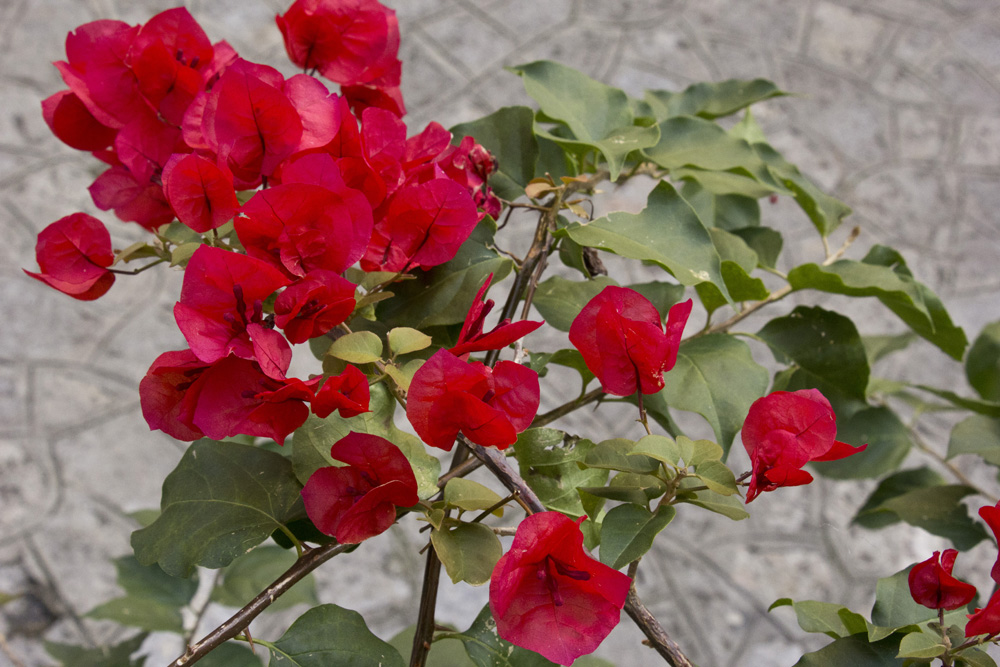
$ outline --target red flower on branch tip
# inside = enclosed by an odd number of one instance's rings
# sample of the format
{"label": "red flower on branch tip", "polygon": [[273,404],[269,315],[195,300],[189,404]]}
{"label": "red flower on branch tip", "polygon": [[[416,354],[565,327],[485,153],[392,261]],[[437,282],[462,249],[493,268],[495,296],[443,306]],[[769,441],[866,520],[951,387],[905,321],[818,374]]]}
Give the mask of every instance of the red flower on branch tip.
{"label": "red flower on branch tip", "polygon": [[976,593],[975,587],[952,576],[952,571],[958,552],[954,549],[946,549],[943,553],[936,550],[930,558],[913,566],[908,575],[908,581],[911,595],[916,602],[931,609],[953,610],[965,606],[972,600]]}
{"label": "red flower on branch tip", "polygon": [[342,544],[355,544],[386,531],[396,520],[396,507],[409,507],[418,503],[417,484],[410,463],[395,444],[378,436],[356,432],[352,432],[331,446],[331,458],[349,464],[344,467],[323,467],[315,471],[301,492],[308,516],[320,531],[334,537]]}
{"label": "red flower on branch tip", "polygon": [[665,332],[661,323],[660,314],[650,301],[634,290],[615,286],[608,286],[586,304],[574,320],[569,331],[570,342],[580,351],[588,368],[600,380],[604,392],[626,397],[641,391],[644,395],[657,392],[664,388],[663,373],[672,369],[675,363],[682,333],[692,308],[692,300],[676,304],[669,310]]}
{"label": "red flower on branch tip", "polygon": [[518,433],[528,428],[537,411],[540,401],[538,376],[535,371],[510,361],[499,361],[493,369],[479,362],[466,363],[447,350],[439,350],[416,371],[408,391],[406,413],[417,434],[429,445],[450,451],[460,430],[470,441],[483,446],[494,446],[503,449],[514,443]]}
{"label": "red flower on branch tip", "polygon": [[831,461],[841,459],[864,450],[867,444],[856,447],[836,440],[836,416],[828,400],[817,389],[804,389],[793,392],[777,391],[759,399],[752,404],[741,431],[743,444],[751,459],[752,473],[746,499],[747,504],[761,493],[785,486],[803,485],[812,481],[813,476],[800,468],[810,461]]}
{"label": "red flower on branch tip", "polygon": [[504,348],[517,340],[539,328],[544,322],[524,320],[512,323],[508,317],[487,333],[483,333],[484,320],[495,304],[492,299],[484,301],[483,297],[489,288],[494,274],[490,273],[475,297],[465,320],[456,345],[449,350],[454,356],[466,358],[469,353]]}
{"label": "red flower on branch tip", "polygon": [[341,375],[328,377],[312,401],[312,413],[321,418],[325,418],[335,411],[339,411],[341,417],[348,418],[370,411],[370,389],[367,376],[356,367],[349,364]]}
{"label": "red flower on branch tip", "polygon": [[116,280],[114,274],[107,269],[115,261],[109,233],[102,222],[84,213],[75,213],[48,225],[38,236],[36,247],[36,258],[40,268],[39,274],[25,270],[26,274],[78,300],[94,300],[105,294]]}
{"label": "red flower on branch tip", "polygon": [[492,573],[490,585],[490,606],[500,637],[516,645],[536,652],[556,663],[568,666],[579,656],[593,652],[618,623],[631,583],[630,577],[593,559],[583,549],[583,535],[579,528],[585,516],[575,521],[554,510],[530,515],[519,525],[510,550],[499,560]]}

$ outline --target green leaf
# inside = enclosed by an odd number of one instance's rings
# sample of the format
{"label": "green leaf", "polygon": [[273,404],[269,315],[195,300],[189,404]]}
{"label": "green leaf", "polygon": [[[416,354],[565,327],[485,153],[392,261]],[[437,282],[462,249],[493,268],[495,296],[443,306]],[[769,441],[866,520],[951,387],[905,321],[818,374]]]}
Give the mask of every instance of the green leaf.
{"label": "green leaf", "polygon": [[261,661],[249,647],[232,641],[224,643],[213,650],[198,662],[199,667],[261,667]]}
{"label": "green leaf", "polygon": [[611,180],[616,181],[626,156],[633,151],[655,145],[659,137],[656,127],[635,126],[627,95],[621,90],[596,81],[576,70],[550,61],[537,61],[508,69],[521,76],[527,93],[537,102],[546,117],[564,123],[572,133],[575,140],[566,139],[536,128],[534,133],[572,149],[578,146],[591,147],[601,152],[607,161]]}
{"label": "green leaf", "polygon": [[[502,497],[488,487],[468,479],[455,477],[447,482],[444,491],[444,501],[450,505],[464,510],[475,511],[485,510],[495,505],[501,501]],[[502,516],[504,509],[500,508],[496,512],[498,516]]]}
{"label": "green leaf", "polygon": [[109,647],[89,648],[54,642],[44,641],[44,647],[47,653],[66,667],[143,667],[147,656],[140,657],[133,660],[130,656],[140,649],[148,634],[141,633],[118,644]]}
{"label": "green leaf", "polygon": [[437,554],[453,583],[464,581],[474,586],[479,586],[489,581],[493,570],[503,551],[500,541],[491,528],[479,523],[462,523],[453,527],[446,526],[441,530],[433,530],[431,536],[431,541]]}
{"label": "green leaf", "polygon": [[304,485],[312,474],[320,467],[344,465],[329,458],[332,445],[353,431],[380,436],[395,444],[411,463],[418,485],[418,495],[422,498],[427,498],[438,493],[437,480],[440,474],[440,462],[428,453],[419,438],[396,427],[394,421],[396,403],[385,384],[380,383],[370,386],[370,411],[348,419],[341,417],[335,413],[324,419],[310,415],[305,424],[296,431],[291,457],[296,477]]}
{"label": "green leaf", "polygon": [[880,406],[861,410],[853,414],[847,419],[838,424],[837,439],[856,446],[867,443],[867,448],[862,452],[837,461],[812,463],[814,470],[824,476],[836,479],[863,479],[880,477],[897,470],[909,452],[912,445],[907,428],[889,407]]}
{"label": "green leaf", "polygon": [[132,556],[126,556],[115,560],[118,584],[126,591],[126,596],[102,603],[87,613],[88,617],[115,621],[123,625],[154,631],[183,632],[183,621],[180,609],[189,603],[197,588],[197,579],[178,579],[167,574],[157,565],[143,566]]}
{"label": "green leaf", "polygon": [[385,364],[385,372],[396,384],[400,388],[404,391],[408,391],[413,378],[416,372],[423,364],[425,360],[419,359],[412,359],[402,366],[391,363]]}
{"label": "green leaf", "polygon": [[451,128],[454,143],[467,136],[471,136],[497,159],[497,169],[490,177],[490,185],[499,197],[512,201],[524,194],[524,187],[534,176],[539,150],[533,131],[534,111],[526,106],[504,107],[489,115],[472,122],[460,124]]}
{"label": "green leaf", "polygon": [[684,454],[683,458],[686,465],[696,467],[701,466],[706,463],[720,462],[725,453],[721,446],[714,442],[704,439],[692,440],[682,435],[677,437],[677,443]]}
{"label": "green leaf", "polygon": [[959,502],[965,496],[978,494],[976,490],[962,485],[947,485],[940,487],[917,489],[891,499],[882,504],[881,508],[895,513],[905,522],[922,528],[933,534],[948,538],[959,551],[966,551],[988,537],[985,530],[969,516],[967,507]]}
{"label": "green leaf", "polygon": [[980,415],[972,415],[956,425],[952,430],[950,435],[947,459],[963,454],[975,454],[981,456],[986,462],[1000,467],[1000,420],[990,418]]}
{"label": "green leaf", "polygon": [[651,547],[655,537],[677,514],[672,506],[660,506],[654,514],[647,509],[631,504],[624,504],[610,510],[603,519],[601,533],[600,561],[614,569],[619,569],[644,555]]}
{"label": "green leaf", "polygon": [[179,266],[185,267],[194,253],[202,244],[200,239],[196,242],[184,243],[175,247],[171,250],[169,267]]}
{"label": "green leaf", "polygon": [[870,372],[865,351],[855,325],[849,318],[821,308],[799,306],[789,315],[772,320],[757,333],[772,349],[779,362],[785,357],[791,359],[803,369],[820,380],[835,387],[849,397],[864,400]]}
{"label": "green leaf", "polygon": [[902,639],[897,657],[902,658],[935,658],[945,653],[947,649],[944,645],[940,643],[940,637],[936,638],[922,632],[913,632],[905,635]]}
{"label": "green leaf", "polygon": [[164,482],[161,504],[162,514],[151,526],[133,532],[131,541],[137,560],[143,564],[158,563],[167,575],[189,577],[197,565],[213,568],[223,567],[261,542],[282,525],[302,516],[301,486],[293,472],[291,462],[279,454],[254,447],[225,442],[202,440],[192,444]]}
{"label": "green leaf", "polygon": [[[431,645],[430,651],[424,664],[428,667],[476,667],[467,654],[463,643],[454,637],[436,638]],[[412,649],[416,626],[414,625],[403,630],[388,642],[402,655],[409,655]]]}
{"label": "green leaf", "polygon": [[658,121],[677,115],[696,115],[709,120],[730,115],[757,102],[787,94],[779,89],[769,80],[759,78],[751,80],[730,79],[718,82],[708,82],[692,84],[679,93],[663,90],[646,90],[644,98],[654,113]]}
{"label": "green leaf", "polygon": [[[754,301],[760,301],[768,297],[770,293],[761,279],[750,276],[747,271],[733,261],[723,260],[721,264],[721,274],[733,302]],[[720,290],[712,283],[705,282],[697,285],[696,290],[703,305],[710,314],[727,303]]]}
{"label": "green leaf", "polygon": [[727,334],[710,334],[683,342],[680,347],[675,368],[664,375],[665,387],[661,392],[645,397],[647,409],[663,411],[668,407],[699,413],[703,416],[712,428],[720,445],[727,453],[737,432],[741,429],[751,404],[766,392],[768,384],[768,372],[754,361],[749,348],[743,341]]}
{"label": "green leaf", "polygon": [[660,463],[655,459],[634,454],[633,450],[636,445],[635,441],[619,438],[600,442],[589,451],[584,461],[588,467],[644,474],[654,473],[659,469]]}
{"label": "green leaf", "polygon": [[568,332],[572,323],[586,304],[605,288],[618,284],[613,279],[603,276],[598,276],[590,280],[580,281],[571,281],[555,275],[538,284],[536,289],[533,304],[547,324],[561,331]]}
{"label": "green leaf", "polygon": [[629,258],[652,262],[666,269],[683,285],[694,285],[707,281],[714,284],[728,297],[721,269],[721,260],[710,235],[693,210],[669,183],[662,181],[649,193],[646,208],[638,214],[618,212],[585,224],[574,223],[557,233],[566,234],[581,246],[599,248]]}
{"label": "green leaf", "polygon": [[966,344],[964,333],[952,324],[950,318],[938,299],[931,290],[911,277],[908,272],[901,272],[889,266],[870,262],[866,256],[866,261],[840,260],[828,266],[807,264],[794,268],[788,275],[789,282],[795,290],[814,289],[825,292],[858,297],[876,297],[905,322],[916,332],[956,359],[960,359]]}
{"label": "green leaf", "polygon": [[[908,306],[904,300],[897,300],[879,297],[883,304],[891,310],[915,332],[956,360],[961,360],[968,343],[964,331],[959,327],[955,326],[940,300],[928,287],[914,280],[912,282],[926,311],[929,315],[929,321],[918,308]],[[902,254],[886,246],[875,244],[863,258],[862,263],[890,268],[905,279],[913,280]]]}
{"label": "green leaf", "polygon": [[[678,502],[688,503],[727,517],[733,520],[742,520],[750,517],[749,513],[745,510],[744,503],[738,496],[733,495],[729,496],[721,495],[710,490],[704,490],[696,492],[686,492],[678,497]],[[697,479],[691,481],[697,483]]]}
{"label": "green leaf", "polygon": [[783,238],[778,231],[765,227],[747,227],[747,228],[732,230],[732,233],[740,237],[752,249],[757,253],[759,266],[775,268],[783,246]]}
{"label": "green leaf", "polygon": [[876,590],[876,600],[872,612],[872,624],[886,628],[899,628],[910,625],[922,623],[937,618],[937,611],[921,605],[914,600],[909,588],[908,577],[912,565],[888,577],[880,578],[877,583]]}
{"label": "green leaf", "polygon": [[291,665],[295,667],[327,667],[331,665],[339,667],[404,667],[406,663],[394,648],[371,633],[359,613],[330,604],[312,608],[297,619],[281,638],[268,647],[272,657],[272,665]]}
{"label": "green leaf", "polygon": [[629,503],[644,507],[647,507],[650,501],[663,495],[666,490],[666,484],[656,476],[631,473],[619,473],[611,481],[607,487],[580,487],[579,490],[597,497]]}
{"label": "green leaf", "polygon": [[965,364],[966,375],[970,383],[983,399],[1000,403],[1000,320],[985,326],[969,350]]}
{"label": "green leaf", "polygon": [[760,223],[760,206],[756,199],[741,195],[717,195],[702,187],[695,181],[688,181],[683,184],[681,191],[682,196],[693,208],[704,225],[710,229],[715,228],[732,232],[745,228],[757,228]]}
{"label": "green leaf", "polygon": [[[660,139],[656,145],[644,150],[643,154],[658,165],[671,171],[673,178],[694,177],[703,188],[724,195],[729,188],[723,188],[721,193],[712,182],[699,178],[691,169],[707,172],[729,172],[773,192],[787,192],[770,173],[767,166],[751,145],[746,140],[731,135],[716,123],[692,116],[674,116],[659,123]],[[677,170],[686,169],[681,175]]]}
{"label": "green leaf", "polygon": [[803,655],[793,667],[904,667],[904,661],[896,657],[901,637],[896,635],[871,643],[865,634],[859,633],[847,637],[839,638],[820,650]]}
{"label": "green leaf", "polygon": [[370,363],[381,359],[383,349],[383,345],[379,336],[369,331],[358,331],[343,336],[335,340],[328,350],[327,354],[354,364]]}
{"label": "green leaf", "polygon": [[852,521],[857,524],[870,529],[878,529],[900,521],[897,515],[887,512],[876,511],[885,501],[914,489],[943,485],[945,481],[938,473],[927,467],[915,469],[905,470],[886,477],[871,494]]}
{"label": "green leaf", "polygon": [[978,648],[969,648],[959,653],[956,667],[997,667],[996,662],[984,651]]}
{"label": "green leaf", "polygon": [[786,188],[791,191],[796,202],[809,218],[822,236],[828,236],[837,229],[846,217],[852,213],[852,209],[841,201],[821,191],[793,165],[785,160],[776,150],[766,143],[756,143],[752,146],[756,152],[767,165],[774,177]]}
{"label": "green leaf", "polygon": [[527,429],[520,434],[514,446],[522,477],[535,492],[548,509],[559,511],[576,518],[585,514],[577,489],[583,487],[603,486],[608,477],[608,471],[594,468],[580,468],[576,462],[582,461],[593,444],[585,440],[575,441],[569,440],[564,432],[546,428]]}
{"label": "green leaf", "polygon": [[[858,512],[854,521],[868,528],[880,528],[900,520],[951,540],[959,551],[968,550],[987,537],[985,530],[969,516],[967,507],[960,502],[963,497],[977,493],[973,488],[960,485],[945,485],[939,475],[927,469],[919,469],[901,472],[886,478],[873,493]],[[877,625],[885,625],[874,620]]]}
{"label": "green leaf", "polygon": [[397,327],[389,331],[387,335],[390,350],[393,356],[402,355],[421,350],[430,346],[432,342],[431,337],[418,330],[407,327]]}
{"label": "green leaf", "polygon": [[[680,461],[683,457],[681,446],[672,439],[666,436],[653,434],[645,436],[637,442],[629,454],[638,456],[649,457],[671,466],[678,466]],[[686,442],[692,442],[688,438]]]}
{"label": "green leaf", "polygon": [[[218,604],[240,608],[255,598],[258,594],[289,569],[296,561],[296,554],[276,546],[260,546],[238,558],[224,570],[222,580],[212,592],[211,599]],[[297,583],[283,595],[275,600],[268,609],[274,611],[291,607],[297,604],[315,605],[319,603],[315,591],[315,578],[310,573]]]}
{"label": "green leaf", "polygon": [[477,667],[555,667],[552,663],[536,653],[513,645],[498,636],[495,623],[488,603],[481,611],[468,629],[464,632],[442,635],[446,638],[462,640],[468,656]]}
{"label": "green leaf", "polygon": [[907,332],[899,335],[883,335],[863,336],[862,339],[869,362],[871,367],[877,362],[895,352],[905,350],[916,337],[912,332]]}
{"label": "green leaf", "polygon": [[945,399],[958,406],[989,417],[1000,418],[1000,403],[971,399],[957,395],[953,392],[924,385],[909,385],[917,388]]}
{"label": "green leaf", "polygon": [[496,231],[496,222],[486,216],[477,226],[453,259],[428,271],[417,272],[417,278],[393,286],[394,298],[378,303],[378,318],[388,326],[406,326],[422,329],[431,326],[449,325],[463,322],[472,301],[489,273],[494,273],[493,285],[499,284],[510,272],[513,266],[512,260],[499,254],[493,247],[493,238]]}
{"label": "green leaf", "polygon": [[661,320],[668,312],[670,307],[682,300],[686,288],[682,285],[654,281],[654,282],[631,284],[626,286],[634,290],[649,300],[661,315]]}
{"label": "green leaf", "polygon": [[702,481],[709,490],[724,496],[732,495],[737,493],[738,489],[734,473],[723,463],[719,461],[705,461],[697,465],[696,472],[696,477]]}
{"label": "green leaf", "polygon": [[833,638],[846,637],[857,633],[866,631],[866,623],[864,618],[860,615],[839,604],[809,600],[794,602],[788,598],[783,598],[773,603],[769,610],[782,606],[792,606],[795,612],[798,624],[805,632],[825,634]]}

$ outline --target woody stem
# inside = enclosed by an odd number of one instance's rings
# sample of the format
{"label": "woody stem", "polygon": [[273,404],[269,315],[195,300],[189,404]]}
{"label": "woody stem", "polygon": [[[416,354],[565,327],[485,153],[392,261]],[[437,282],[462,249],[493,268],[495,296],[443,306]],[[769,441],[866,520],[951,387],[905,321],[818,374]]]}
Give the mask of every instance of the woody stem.
{"label": "woody stem", "polygon": [[[650,645],[673,667],[693,667],[691,662],[644,605],[638,596],[633,582],[624,606],[625,611],[646,636]],[[485,448],[467,441],[466,445],[475,456],[481,459],[507,489],[513,493],[518,493],[517,499],[529,513],[545,511],[545,506],[517,472],[510,467],[504,455],[494,448]]]}

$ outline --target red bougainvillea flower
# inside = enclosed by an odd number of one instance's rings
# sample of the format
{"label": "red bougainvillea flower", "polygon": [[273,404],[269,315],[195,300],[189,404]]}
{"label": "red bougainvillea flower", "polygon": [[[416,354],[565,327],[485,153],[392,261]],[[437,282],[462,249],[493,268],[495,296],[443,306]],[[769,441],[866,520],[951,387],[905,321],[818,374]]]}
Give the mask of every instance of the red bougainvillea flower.
{"label": "red bougainvillea flower", "polygon": [[574,521],[558,512],[548,511],[530,515],[519,525],[510,550],[497,563],[491,576],[489,600],[499,636],[516,645],[536,652],[556,663],[568,666],[579,656],[593,652],[618,623],[631,583],[628,576],[591,558],[583,549],[583,535],[578,526],[586,517]]}
{"label": "red bougainvillea flower", "polygon": [[[284,15],[277,16],[276,21],[284,39],[287,52],[292,62],[305,70],[316,69],[324,76],[339,84],[350,85],[371,83],[382,78],[382,85],[399,85],[399,62],[397,56],[400,40],[398,24],[394,11],[385,7],[375,0],[297,0]],[[384,81],[387,74],[396,80]]]}
{"label": "red bougainvillea flower", "polygon": [[309,415],[308,403],[315,394],[315,382],[307,383],[295,378],[275,379],[264,373],[255,361],[229,356],[210,365],[190,389],[195,405],[191,422],[208,437],[217,440],[240,434],[271,438],[282,446],[286,437],[302,425]]}
{"label": "red bougainvillea flower", "polygon": [[867,444],[856,447],[836,440],[836,416],[828,400],[817,389],[805,389],[792,392],[777,391],[759,399],[752,404],[741,431],[742,441],[751,459],[752,473],[746,499],[747,504],[761,493],[785,486],[808,484],[814,478],[801,467],[811,461],[829,461],[841,459],[864,450]]}
{"label": "red bougainvillea flower", "polygon": [[479,362],[467,363],[446,350],[439,350],[415,373],[408,393],[407,416],[419,436],[429,445],[450,451],[460,430],[473,443],[503,449],[515,442],[517,434],[529,426],[538,409],[540,398],[537,372],[510,361],[501,361],[492,369]]}
{"label": "red bougainvillea flower", "polygon": [[250,257],[203,245],[196,250],[187,264],[179,302],[174,307],[175,320],[194,354],[203,362],[212,363],[231,354],[244,359],[255,359],[270,377],[282,379],[291,359],[291,348],[279,332],[263,326],[262,302],[280,287],[288,284],[289,280],[280,272],[266,263]]}
{"label": "red bougainvillea flower", "polygon": [[396,520],[396,507],[410,507],[418,502],[416,479],[409,462],[396,445],[383,438],[372,435],[352,432],[331,446],[331,458],[349,464],[345,467],[326,467],[316,470],[303,488],[302,495],[308,516],[320,531],[334,537],[342,544],[355,544],[386,531]]}
{"label": "red bougainvillea flower", "polygon": [[654,393],[664,388],[663,373],[672,369],[675,364],[681,336],[692,307],[691,300],[676,304],[669,311],[665,334],[661,324],[660,315],[651,302],[634,290],[610,285],[588,302],[572,323],[569,333],[570,342],[580,351],[587,366],[600,381],[605,392],[625,397],[640,391],[644,394]]}
{"label": "red bougainvillea flower", "polygon": [[449,350],[454,356],[463,357],[472,352],[501,349],[540,327],[545,322],[523,320],[513,323],[508,318],[502,321],[488,333],[483,333],[484,320],[495,304],[492,299],[484,301],[483,298],[489,287],[493,277],[491,272],[475,297],[465,320],[456,345]]}
{"label": "red bougainvillea flower", "polygon": [[162,186],[155,183],[138,181],[126,167],[117,164],[101,174],[88,189],[96,206],[105,211],[112,210],[119,219],[140,224],[143,228],[155,232],[159,227],[172,221],[175,215],[163,192]]}
{"label": "red bougainvillea flower", "polygon": [[53,134],[70,147],[80,150],[95,151],[107,148],[113,141],[117,131],[100,123],[87,108],[76,94],[68,90],[64,90],[53,95],[42,102],[43,117]]}
{"label": "red bougainvillea flower", "polygon": [[78,300],[94,300],[106,293],[115,281],[115,275],[106,269],[115,261],[109,233],[102,222],[84,213],[76,213],[60,219],[46,227],[38,236],[36,247],[36,258],[41,271],[36,273],[25,270],[26,274]]}
{"label": "red bougainvillea flower", "polygon": [[133,41],[138,33],[140,27],[113,20],[99,20],[82,25],[66,36],[66,62],[54,62],[68,88],[77,96],[99,123],[110,128],[120,128],[139,113],[148,110],[148,105],[140,94],[136,75],[125,61]]}
{"label": "red bougainvillea flower", "polygon": [[[981,517],[991,529],[994,534],[995,540],[1000,541],[1000,502],[995,506],[985,506],[979,509],[979,513]],[[1000,555],[994,564],[991,571],[991,576],[995,582],[1000,583]]]}
{"label": "red bougainvillea flower", "polygon": [[467,188],[446,178],[438,178],[425,183],[399,188],[391,199],[386,216],[376,224],[369,247],[362,261],[362,268],[367,271],[378,270],[398,272],[417,266],[425,269],[447,262],[453,258],[461,245],[469,236],[481,217]]}
{"label": "red bougainvillea flower", "polygon": [[180,126],[186,110],[202,87],[203,79],[201,70],[207,68],[213,60],[214,50],[205,32],[185,8],[177,7],[157,14],[142,26],[130,48],[129,61],[138,81],[139,90],[150,104],[170,124]]}
{"label": "red bougainvillea flower", "polygon": [[162,353],[153,363],[140,384],[141,410],[151,429],[160,430],[180,440],[193,440],[204,436],[219,439],[242,434],[272,438],[282,445],[286,436],[304,423],[310,411],[306,405],[314,396],[316,381],[304,382],[297,379],[275,380],[264,374],[257,363],[231,356],[210,364],[202,361],[189,350]]}
{"label": "red bougainvillea flower", "polygon": [[224,159],[240,187],[256,187],[261,181],[261,176],[269,176],[281,161],[290,156],[299,146],[303,131],[302,122],[298,112],[283,90],[285,81],[279,71],[269,67],[240,59],[227,67],[217,83],[210,89],[201,126],[207,137],[213,138],[220,161]]}
{"label": "red bougainvillea flower", "polygon": [[965,629],[965,637],[973,637],[979,635],[993,635],[1000,634],[1000,591],[996,591],[991,597],[985,608],[977,608],[974,614],[968,615],[969,620]]}
{"label": "red bougainvillea flower", "polygon": [[283,330],[287,339],[292,343],[300,343],[324,334],[347,319],[353,311],[356,304],[355,295],[356,286],[352,283],[333,271],[314,270],[288,287],[278,295],[274,307],[276,325]]}
{"label": "red bougainvillea flower", "polygon": [[220,226],[233,218],[240,206],[235,193],[232,175],[209,159],[195,154],[174,154],[165,164],[162,173],[163,191],[178,219],[196,232],[203,233]]}
{"label": "red bougainvillea flower", "polygon": [[372,213],[367,199],[361,192],[345,186],[335,191],[322,186],[299,183],[290,183],[259,191],[242,208],[243,216],[235,221],[237,234],[250,256],[267,261],[280,268],[290,277],[304,277],[308,272],[318,269],[342,272],[356,262],[364,252],[372,230]]}
{"label": "red bougainvillea flower", "polygon": [[370,411],[370,390],[367,376],[354,366],[348,365],[343,373],[337,376],[331,376],[326,380],[312,401],[312,412],[319,417],[325,418],[338,409],[341,417],[348,418]]}
{"label": "red bougainvillea flower", "polygon": [[197,391],[189,393],[191,388],[209,366],[190,351],[186,350],[165,352],[155,360],[140,383],[139,390],[142,413],[151,430],[159,430],[179,440],[190,441],[203,437],[204,433],[194,423],[194,410],[196,406]]}
{"label": "red bougainvillea flower", "polygon": [[973,585],[960,581],[951,574],[958,552],[954,549],[946,549],[943,553],[935,551],[931,558],[913,566],[908,575],[908,581],[911,595],[916,602],[931,609],[953,610],[968,605],[976,594],[976,589]]}

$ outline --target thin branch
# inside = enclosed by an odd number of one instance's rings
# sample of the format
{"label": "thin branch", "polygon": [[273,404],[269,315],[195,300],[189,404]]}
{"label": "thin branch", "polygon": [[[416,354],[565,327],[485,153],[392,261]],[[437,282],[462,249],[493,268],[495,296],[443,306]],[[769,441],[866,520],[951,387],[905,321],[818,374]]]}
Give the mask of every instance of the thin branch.
{"label": "thin branch", "polygon": [[123,275],[137,275],[157,265],[169,260],[162,258],[138,268],[130,271],[126,270],[106,268],[106,270],[114,274]]}
{"label": "thin branch", "polygon": [[597,388],[550,411],[536,416],[532,422],[531,427],[538,427],[546,425],[588,404],[600,399],[605,395],[603,389]]}
{"label": "thin branch", "polygon": [[726,331],[734,325],[768,304],[773,303],[785,297],[793,291],[791,285],[787,285],[773,292],[765,299],[754,303],[728,319],[722,322],[707,328],[690,337],[695,338],[708,334]]}
{"label": "thin branch", "polygon": [[[674,667],[694,667],[677,644],[673,641],[655,618],[642,603],[636,592],[633,581],[624,609],[646,636],[650,645]],[[508,490],[519,493],[518,499],[533,512],[545,511],[545,507],[538,497],[518,474],[508,464],[504,455],[494,448],[485,448],[467,441],[467,445],[475,456],[482,459],[487,466]]]}
{"label": "thin branch", "polygon": [[11,662],[12,667],[25,667],[25,663],[20,660],[13,652],[6,640],[5,636],[0,632],[0,650]]}
{"label": "thin branch", "polygon": [[184,654],[171,663],[169,667],[183,667],[194,664],[224,642],[242,633],[255,618],[295,584],[322,564],[355,545],[326,544],[309,550],[300,558],[283,574],[234,615],[194,645],[190,645]]}
{"label": "thin branch", "polygon": [[421,667],[425,664],[431,645],[435,624],[434,620],[437,594],[439,586],[441,563],[434,548],[430,548],[427,555],[417,622],[410,659],[410,667]]}
{"label": "thin branch", "polygon": [[917,432],[915,428],[911,425],[909,429],[911,438],[918,449],[936,461],[948,470],[960,483],[973,489],[990,503],[996,505],[1000,500],[994,495],[988,492],[979,486],[963,473],[959,468],[942,456],[922,439]]}

